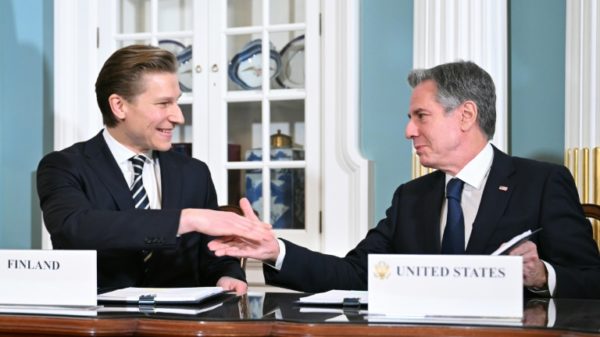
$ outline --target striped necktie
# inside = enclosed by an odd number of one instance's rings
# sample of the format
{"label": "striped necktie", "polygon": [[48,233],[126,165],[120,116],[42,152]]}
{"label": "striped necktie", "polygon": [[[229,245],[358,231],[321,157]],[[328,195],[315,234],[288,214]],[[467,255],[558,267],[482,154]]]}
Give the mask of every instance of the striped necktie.
{"label": "striped necktie", "polygon": [[[135,208],[140,209],[149,209],[149,201],[148,196],[143,184],[142,174],[146,156],[142,154],[135,156],[129,159],[133,165],[134,175],[134,179],[130,189],[132,194],[132,197],[134,202]],[[144,262],[148,262],[152,255],[152,251],[147,250],[143,250],[142,253]]]}
{"label": "striped necktie", "polygon": [[146,156],[142,154],[129,158],[133,165],[134,175],[134,179],[130,189],[132,193],[132,197],[134,201],[135,208],[140,209],[149,209],[149,199],[143,184],[142,174]]}

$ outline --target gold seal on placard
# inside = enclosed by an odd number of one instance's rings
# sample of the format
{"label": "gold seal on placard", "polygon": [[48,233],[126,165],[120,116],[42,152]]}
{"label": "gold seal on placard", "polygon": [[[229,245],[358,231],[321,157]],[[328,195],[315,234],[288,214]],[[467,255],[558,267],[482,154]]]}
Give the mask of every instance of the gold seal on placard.
{"label": "gold seal on placard", "polygon": [[389,265],[382,261],[379,261],[374,267],[374,273],[375,277],[381,280],[386,279],[390,276],[390,269]]}

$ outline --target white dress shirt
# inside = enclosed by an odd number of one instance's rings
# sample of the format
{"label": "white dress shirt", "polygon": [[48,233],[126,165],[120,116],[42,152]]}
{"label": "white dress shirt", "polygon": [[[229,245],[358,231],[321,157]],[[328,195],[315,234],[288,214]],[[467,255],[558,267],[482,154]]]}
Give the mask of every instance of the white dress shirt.
{"label": "white dress shirt", "polygon": [[[160,177],[160,167],[158,158],[154,158],[151,151],[148,153],[143,153],[146,157],[142,173],[143,184],[149,199],[150,209],[161,209],[161,180],[156,177]],[[103,136],[107,144],[109,149],[116,161],[129,187],[132,185],[134,177],[133,164],[129,159],[138,154],[124,146],[115,139],[106,128],[103,131]]]}
{"label": "white dress shirt", "polygon": [[[482,198],[483,192],[491,167],[494,155],[492,146],[489,142],[477,156],[470,161],[462,170],[457,173],[456,177],[465,182],[461,198],[461,206],[463,210],[465,231],[465,250],[468,243],[473,226],[474,221]],[[547,270],[548,274],[547,283],[548,289],[540,290],[530,287],[528,289],[541,295],[553,295],[556,285],[556,274],[554,268],[548,263],[542,260]],[[447,202],[444,201],[441,217],[441,238],[442,238],[446,223],[447,207]],[[446,185],[450,179],[455,178],[446,173]]]}

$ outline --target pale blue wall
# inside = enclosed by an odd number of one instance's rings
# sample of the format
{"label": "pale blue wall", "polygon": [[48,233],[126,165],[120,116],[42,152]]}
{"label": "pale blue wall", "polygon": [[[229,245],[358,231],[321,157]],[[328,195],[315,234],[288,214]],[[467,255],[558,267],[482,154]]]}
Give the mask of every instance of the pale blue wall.
{"label": "pale blue wall", "polygon": [[510,129],[510,148],[513,155],[563,163],[564,149],[565,68],[565,33],[566,29],[565,12],[565,0],[528,0],[528,1],[510,1],[510,76],[511,80],[510,93],[511,100]]}
{"label": "pale blue wall", "polygon": [[52,135],[43,128],[50,119],[52,103],[52,60],[53,42],[52,1],[36,0],[0,0],[0,70],[0,248],[40,248],[41,218],[35,184],[35,172],[39,159],[52,145]]}
{"label": "pale blue wall", "polygon": [[383,217],[386,209],[390,206],[391,196],[398,185],[411,178],[411,162],[406,158],[411,158],[411,142],[405,139],[404,130],[407,120],[407,110],[411,91],[405,77],[412,68],[413,22],[413,2],[405,0],[361,0],[360,49],[360,144],[363,155],[374,162],[374,205],[373,224]]}

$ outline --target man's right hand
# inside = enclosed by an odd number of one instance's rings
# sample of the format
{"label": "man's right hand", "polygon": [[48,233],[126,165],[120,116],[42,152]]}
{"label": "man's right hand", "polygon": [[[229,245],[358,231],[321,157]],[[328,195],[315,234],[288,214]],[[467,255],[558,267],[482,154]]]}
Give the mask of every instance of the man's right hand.
{"label": "man's right hand", "polygon": [[251,258],[263,261],[276,261],[279,255],[279,244],[270,224],[262,223],[254,212],[249,202],[246,198],[241,198],[240,205],[246,218],[254,224],[254,230],[259,231],[260,240],[254,240],[245,235],[236,235],[222,236],[208,243],[208,248],[218,256],[231,256],[241,258]]}
{"label": "man's right hand", "polygon": [[271,238],[272,234],[271,225],[260,222],[246,217],[240,216],[232,212],[220,211],[205,209],[190,209],[181,210],[180,226],[177,234],[180,235],[190,232],[197,232],[212,236],[223,237],[229,237],[233,236],[243,238],[251,241],[262,242]]}

